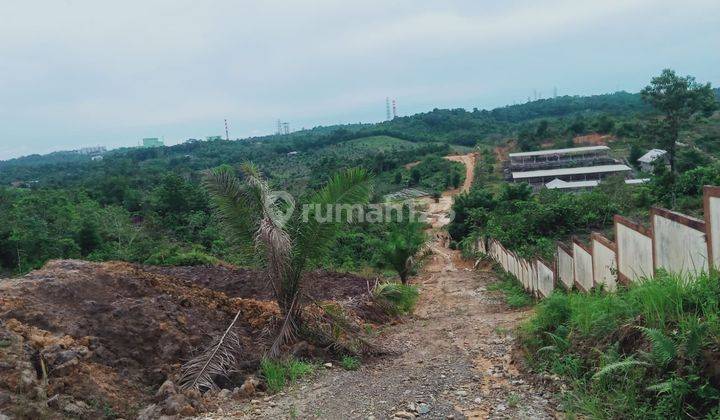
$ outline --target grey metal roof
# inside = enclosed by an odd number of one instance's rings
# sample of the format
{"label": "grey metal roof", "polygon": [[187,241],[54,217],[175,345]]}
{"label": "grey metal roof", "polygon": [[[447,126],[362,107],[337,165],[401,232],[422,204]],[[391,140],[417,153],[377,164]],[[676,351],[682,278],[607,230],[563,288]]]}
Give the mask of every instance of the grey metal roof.
{"label": "grey metal roof", "polygon": [[646,163],[650,163],[654,161],[658,158],[665,155],[667,153],[665,150],[659,149],[652,149],[649,151],[644,155],[638,159],[638,162]]}
{"label": "grey metal roof", "polygon": [[556,155],[579,154],[594,151],[600,151],[609,150],[609,146],[588,146],[584,147],[569,148],[559,149],[554,149],[534,151],[526,152],[510,153],[508,157],[527,157],[549,155]]}
{"label": "grey metal roof", "polygon": [[[596,180],[582,181],[564,181],[557,178],[545,184],[546,189],[562,189],[583,188],[594,187],[599,185],[600,181]],[[625,183],[629,185],[642,184],[651,180],[648,178],[644,178],[640,179],[631,179],[625,180]]]}
{"label": "grey metal roof", "polygon": [[519,172],[512,172],[513,179],[523,179],[541,177],[545,177],[571,175],[591,174],[611,172],[620,172],[631,171],[631,168],[626,165],[619,164],[615,165],[605,165],[586,167],[565,168],[542,170]]}

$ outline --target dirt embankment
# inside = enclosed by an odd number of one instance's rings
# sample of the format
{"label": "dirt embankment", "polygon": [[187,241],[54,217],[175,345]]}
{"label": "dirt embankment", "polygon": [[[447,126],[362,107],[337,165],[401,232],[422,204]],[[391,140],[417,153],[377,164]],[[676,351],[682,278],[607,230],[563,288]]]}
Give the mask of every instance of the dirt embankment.
{"label": "dirt embankment", "polygon": [[[222,267],[162,268],[120,263],[93,263],[72,260],[50,262],[44,268],[19,279],[0,280],[0,412],[20,418],[50,418],[73,417],[94,418],[120,416],[133,418],[138,410],[151,401],[158,387],[200,348],[206,347],[214,336],[224,329],[237,311],[241,310],[241,322],[238,331],[245,349],[243,361],[247,369],[230,378],[234,386],[242,384],[245,374],[254,370],[262,355],[258,341],[262,339],[264,330],[274,322],[278,312],[262,275],[254,271]],[[317,271],[306,276],[310,295],[319,300],[353,300],[367,292],[367,280],[357,276]],[[187,415],[205,409],[201,402],[185,408]]]}

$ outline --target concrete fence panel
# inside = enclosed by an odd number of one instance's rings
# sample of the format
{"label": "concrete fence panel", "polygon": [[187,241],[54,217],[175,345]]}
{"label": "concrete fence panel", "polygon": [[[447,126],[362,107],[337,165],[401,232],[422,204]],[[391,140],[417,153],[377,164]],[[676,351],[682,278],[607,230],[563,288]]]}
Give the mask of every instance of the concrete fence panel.
{"label": "concrete fence panel", "polygon": [[582,291],[589,291],[594,287],[593,270],[593,261],[592,250],[575,238],[573,238],[573,250],[574,272],[574,284]]}
{"label": "concrete fence panel", "polygon": [[642,226],[623,217],[616,215],[614,219],[615,221],[615,231],[616,243],[618,280],[624,283],[628,283],[635,282],[643,278],[647,278],[652,277],[654,272],[652,234],[651,230]]}
{"label": "concrete fence panel", "polygon": [[528,285],[527,289],[533,291],[535,290],[535,285],[533,279],[533,275],[532,268],[530,264],[527,260],[523,259],[523,272],[524,282]]}
{"label": "concrete fence panel", "polygon": [[553,292],[555,283],[554,277],[554,273],[552,269],[549,265],[544,262],[540,260],[536,260],[536,273],[538,288],[539,293],[543,297],[548,297]]}
{"label": "concrete fence panel", "polygon": [[653,247],[655,269],[662,268],[670,272],[686,275],[692,275],[708,271],[708,249],[705,232],[706,225],[704,221],[665,209],[653,207],[650,214],[653,228]]}
{"label": "concrete fence panel", "polygon": [[606,290],[611,291],[617,290],[616,262],[616,245],[604,236],[598,233],[592,233],[591,238],[593,269],[593,277],[595,284],[602,284]]}
{"label": "concrete fence panel", "polygon": [[572,249],[559,242],[558,243],[556,260],[557,258],[557,275],[560,283],[568,290],[572,289],[574,282],[574,272],[573,253]]}
{"label": "concrete fence panel", "polygon": [[712,268],[716,270],[720,270],[720,187],[714,186],[704,186],[704,211],[706,227],[708,247],[708,259],[711,263]]}

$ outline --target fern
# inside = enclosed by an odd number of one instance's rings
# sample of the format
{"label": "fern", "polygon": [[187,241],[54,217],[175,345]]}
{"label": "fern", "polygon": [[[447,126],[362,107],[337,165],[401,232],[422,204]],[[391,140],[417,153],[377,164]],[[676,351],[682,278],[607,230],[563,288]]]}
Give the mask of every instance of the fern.
{"label": "fern", "polygon": [[556,334],[551,333],[549,332],[544,333],[554,342],[556,347],[563,350],[569,348],[570,344],[569,340],[566,339]]}
{"label": "fern", "polygon": [[651,385],[646,388],[647,391],[654,392],[658,394],[669,393],[672,391],[675,381],[673,380],[666,381]]}
{"label": "fern", "polygon": [[653,328],[638,327],[651,342],[652,346],[652,357],[663,366],[666,366],[676,358],[678,347],[675,342],[661,331]]}
{"label": "fern", "polygon": [[598,380],[612,373],[619,371],[625,371],[633,367],[638,366],[650,366],[650,364],[646,362],[637,360],[635,359],[629,358],[622,361],[617,362],[609,364],[605,366],[593,375],[592,380]]}
{"label": "fern", "polygon": [[538,354],[545,353],[551,353],[556,352],[558,351],[558,347],[553,345],[549,346],[546,346],[539,349],[538,349],[536,353]]}
{"label": "fern", "polygon": [[708,325],[704,323],[700,323],[697,319],[693,317],[682,323],[681,324],[681,330],[685,330],[683,347],[685,356],[690,360],[694,360],[699,356],[703,341],[708,331]]}

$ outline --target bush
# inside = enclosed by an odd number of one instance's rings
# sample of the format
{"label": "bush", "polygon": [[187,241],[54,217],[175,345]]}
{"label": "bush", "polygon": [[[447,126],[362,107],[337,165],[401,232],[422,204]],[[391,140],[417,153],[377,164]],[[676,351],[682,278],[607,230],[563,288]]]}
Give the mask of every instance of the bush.
{"label": "bush", "polygon": [[594,418],[698,418],[717,413],[720,393],[717,387],[720,377],[715,367],[720,355],[720,286],[717,275],[702,275],[691,279],[660,272],[656,277],[611,294],[598,291],[589,294],[557,292],[537,305],[535,315],[523,325],[520,336],[530,362],[536,369],[566,376],[573,385],[566,399],[566,411]]}
{"label": "bush", "polygon": [[342,357],[340,363],[343,368],[347,370],[357,370],[360,366],[360,361],[357,357],[353,356],[347,356],[347,355]]}
{"label": "bush", "polygon": [[290,359],[286,361],[276,361],[269,359],[262,359],[260,366],[261,373],[267,384],[268,390],[273,393],[281,391],[285,387],[287,383],[295,383],[298,379],[311,373],[315,370],[314,365],[306,362],[294,359]]}
{"label": "bush", "polygon": [[373,290],[373,295],[375,299],[386,311],[392,315],[398,315],[411,313],[415,306],[419,297],[419,289],[415,286],[388,282],[380,284]]}
{"label": "bush", "polygon": [[190,266],[217,265],[220,261],[220,260],[197,249],[194,249],[190,251],[183,251],[177,248],[170,248],[170,249],[159,251],[148,258],[145,263],[150,265],[173,266]]}

